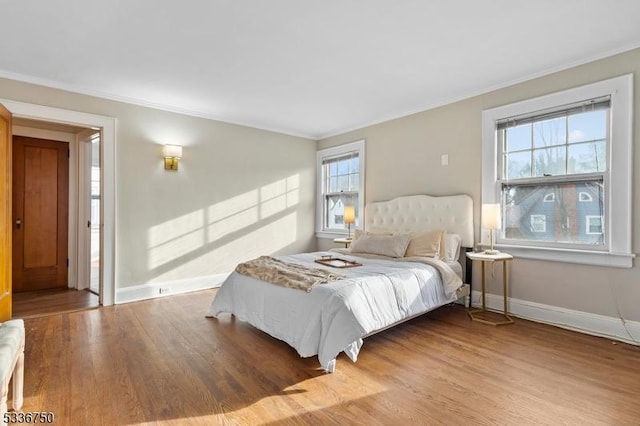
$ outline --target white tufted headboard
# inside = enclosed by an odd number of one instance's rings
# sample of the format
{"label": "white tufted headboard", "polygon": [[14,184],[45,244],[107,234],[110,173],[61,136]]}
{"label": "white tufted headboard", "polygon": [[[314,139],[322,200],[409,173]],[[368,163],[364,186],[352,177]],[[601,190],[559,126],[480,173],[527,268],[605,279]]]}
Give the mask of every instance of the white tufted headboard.
{"label": "white tufted headboard", "polygon": [[449,233],[459,234],[462,239],[462,247],[474,247],[473,210],[473,202],[470,196],[466,195],[442,196],[415,195],[400,197],[388,201],[368,203],[365,209],[365,230],[374,230],[378,229],[391,230],[395,232],[407,232],[436,229],[444,229]]}

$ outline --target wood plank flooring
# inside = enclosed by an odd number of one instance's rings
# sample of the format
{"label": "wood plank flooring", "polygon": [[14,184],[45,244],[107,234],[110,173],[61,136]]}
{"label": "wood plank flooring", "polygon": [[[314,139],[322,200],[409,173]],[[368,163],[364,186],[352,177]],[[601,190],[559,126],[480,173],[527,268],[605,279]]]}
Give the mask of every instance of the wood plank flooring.
{"label": "wood plank flooring", "polygon": [[99,299],[97,295],[87,290],[63,289],[50,289],[15,293],[13,293],[13,318],[31,318],[81,310],[97,308],[99,305]]}
{"label": "wood plank flooring", "polygon": [[470,321],[461,306],[446,307],[366,339],[357,363],[352,363],[343,353],[338,359],[336,373],[325,374],[318,370],[317,357],[302,359],[287,345],[228,315],[218,319],[204,318],[216,290],[211,290],[146,301],[26,320],[25,400],[23,411],[53,411],[59,425],[127,425],[150,424],[205,425],[218,424],[241,425],[310,424],[425,425],[640,425],[640,348],[519,319],[512,326],[496,327]]}

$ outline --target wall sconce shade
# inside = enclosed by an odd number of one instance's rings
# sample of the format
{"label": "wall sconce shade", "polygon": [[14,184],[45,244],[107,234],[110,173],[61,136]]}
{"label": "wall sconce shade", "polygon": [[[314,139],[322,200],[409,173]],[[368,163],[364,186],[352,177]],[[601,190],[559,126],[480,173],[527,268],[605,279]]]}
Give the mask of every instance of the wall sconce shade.
{"label": "wall sconce shade", "polygon": [[344,208],[343,215],[343,219],[344,223],[348,225],[348,236],[349,240],[351,238],[350,229],[351,225],[355,223],[355,207],[350,205],[346,205]]}
{"label": "wall sconce shade", "polygon": [[165,170],[178,170],[178,166],[179,160],[182,156],[182,146],[176,145],[165,145],[163,148]]}
{"label": "wall sconce shade", "polygon": [[484,251],[487,254],[498,254],[500,251],[494,249],[494,234],[496,229],[501,229],[501,208],[500,204],[482,204],[482,216],[481,220],[483,228],[489,229],[490,249]]}

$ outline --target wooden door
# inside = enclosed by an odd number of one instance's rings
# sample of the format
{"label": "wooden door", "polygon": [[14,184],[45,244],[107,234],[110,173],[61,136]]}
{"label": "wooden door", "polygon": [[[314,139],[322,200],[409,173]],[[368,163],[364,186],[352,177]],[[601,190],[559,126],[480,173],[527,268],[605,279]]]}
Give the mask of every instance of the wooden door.
{"label": "wooden door", "polygon": [[12,218],[12,164],[12,128],[11,115],[7,109],[0,104],[0,201],[1,205],[0,210],[0,322],[10,319],[12,315]]}
{"label": "wooden door", "polygon": [[14,136],[13,142],[13,291],[16,292],[67,287],[68,251],[68,210],[69,148],[67,143],[19,136]]}

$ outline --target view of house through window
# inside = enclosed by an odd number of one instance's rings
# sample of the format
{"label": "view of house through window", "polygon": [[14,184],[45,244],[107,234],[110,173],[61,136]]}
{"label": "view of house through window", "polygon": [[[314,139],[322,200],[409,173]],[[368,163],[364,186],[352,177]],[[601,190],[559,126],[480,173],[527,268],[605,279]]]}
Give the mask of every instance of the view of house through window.
{"label": "view of house through window", "polygon": [[[505,239],[545,241],[601,245],[604,244],[604,235],[602,231],[602,223],[604,204],[604,187],[601,180],[550,184],[546,185],[536,184],[503,184],[504,234]],[[592,195],[591,201],[581,201],[578,193],[587,192]],[[598,232],[594,231],[595,218],[598,218]],[[553,199],[547,196],[554,193]]]}
{"label": "view of house through window", "polygon": [[607,176],[607,159],[610,101],[608,97],[586,101],[549,111],[544,111],[497,121],[499,154],[502,166],[500,183],[504,223],[502,236],[505,241],[512,240],[604,246],[606,242],[604,232],[606,220],[605,213],[605,180]]}

